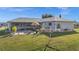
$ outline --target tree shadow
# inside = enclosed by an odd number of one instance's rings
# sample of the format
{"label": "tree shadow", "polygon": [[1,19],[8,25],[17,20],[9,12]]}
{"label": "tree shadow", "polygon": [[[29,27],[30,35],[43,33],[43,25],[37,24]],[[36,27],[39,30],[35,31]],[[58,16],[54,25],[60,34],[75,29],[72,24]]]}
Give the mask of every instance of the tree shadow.
{"label": "tree shadow", "polygon": [[48,48],[52,49],[56,51],[61,51],[55,47],[52,47],[47,44],[44,49],[45,52],[47,49]]}
{"label": "tree shadow", "polygon": [[43,34],[49,37],[50,37],[50,33],[51,35],[51,37],[57,37],[67,35],[78,34],[79,32],[73,31],[69,31],[71,32],[51,32],[53,33],[48,32],[44,32],[40,33]]}

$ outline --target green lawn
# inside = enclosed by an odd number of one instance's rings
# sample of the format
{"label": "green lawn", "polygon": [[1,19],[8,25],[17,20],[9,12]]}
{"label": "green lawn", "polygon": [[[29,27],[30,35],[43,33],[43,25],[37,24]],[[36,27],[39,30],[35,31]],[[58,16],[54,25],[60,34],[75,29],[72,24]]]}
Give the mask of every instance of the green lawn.
{"label": "green lawn", "polygon": [[20,36],[7,37],[1,37],[0,40],[0,50],[16,50],[14,51],[18,50],[23,51],[21,50],[25,51],[28,50],[29,51],[36,50],[34,51],[39,50],[43,50],[45,45],[48,41],[47,37],[43,35],[38,36],[34,38],[33,37],[32,35],[18,35]]}
{"label": "green lawn", "polygon": [[60,33],[62,32],[58,33],[54,32],[56,33],[50,33],[52,34],[52,38],[49,38],[49,33],[42,33],[38,35],[33,35],[35,36],[31,35],[20,35],[12,36],[8,36],[7,33],[6,34],[3,29],[3,32],[1,29],[0,34],[0,50],[3,51],[41,51],[45,50],[50,51],[57,51],[55,50],[62,51],[79,51],[79,30],[77,29],[73,32],[68,32]]}
{"label": "green lawn", "polygon": [[2,26],[4,27],[0,27],[0,31],[3,30],[4,30],[8,27]]}
{"label": "green lawn", "polygon": [[[62,51],[79,51],[79,34],[77,33],[75,34],[68,35],[56,37],[51,39],[50,43],[49,44],[50,47],[54,47],[54,48],[59,50]],[[53,49],[48,48],[47,50],[49,51],[50,50],[55,50]]]}

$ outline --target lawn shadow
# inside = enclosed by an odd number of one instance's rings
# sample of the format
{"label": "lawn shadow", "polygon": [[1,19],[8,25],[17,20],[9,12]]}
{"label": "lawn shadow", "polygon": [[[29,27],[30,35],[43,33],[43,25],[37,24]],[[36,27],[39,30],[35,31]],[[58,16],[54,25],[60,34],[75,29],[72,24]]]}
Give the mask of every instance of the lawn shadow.
{"label": "lawn shadow", "polygon": [[40,33],[43,34],[49,37],[50,37],[50,33],[51,35],[51,37],[55,37],[67,35],[78,34],[79,32],[73,31],[69,32],[51,32],[53,33],[45,32]]}
{"label": "lawn shadow", "polygon": [[47,47],[48,48],[52,49],[56,51],[61,51],[55,47],[52,47],[47,44],[44,49],[44,51],[47,51]]}
{"label": "lawn shadow", "polygon": [[0,32],[0,36],[3,38],[10,36],[10,33],[6,32],[4,31],[6,30],[1,30]]}

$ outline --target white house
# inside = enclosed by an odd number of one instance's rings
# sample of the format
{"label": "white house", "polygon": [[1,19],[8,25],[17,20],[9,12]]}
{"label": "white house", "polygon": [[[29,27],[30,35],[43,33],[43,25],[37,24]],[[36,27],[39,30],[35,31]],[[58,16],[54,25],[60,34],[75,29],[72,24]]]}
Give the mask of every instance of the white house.
{"label": "white house", "polygon": [[58,17],[52,17],[50,18],[46,18],[42,19],[41,23],[42,21],[42,30],[45,31],[60,32],[69,31],[73,31],[74,29],[74,21],[66,20],[62,18]]}
{"label": "white house", "polygon": [[[44,31],[49,32],[47,31],[58,32],[71,31],[75,30],[74,29],[74,22],[69,20],[66,20],[62,18],[58,17],[49,17],[51,18],[47,18],[41,19],[35,18],[31,19],[33,18],[18,18],[8,22],[8,27],[11,28],[11,26],[15,25],[18,29],[18,30],[22,31],[26,31],[35,27],[36,28],[38,27],[36,26],[33,27],[31,24],[34,22],[37,22],[41,25],[41,30]],[[40,21],[38,21],[38,20],[39,20]]]}

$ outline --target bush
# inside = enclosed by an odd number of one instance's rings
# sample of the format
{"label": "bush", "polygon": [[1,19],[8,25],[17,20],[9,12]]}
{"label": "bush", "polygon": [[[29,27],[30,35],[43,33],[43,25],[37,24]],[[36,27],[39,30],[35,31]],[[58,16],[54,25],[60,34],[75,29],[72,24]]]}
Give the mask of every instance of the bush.
{"label": "bush", "polygon": [[15,26],[12,27],[12,32],[16,32],[17,31],[17,27]]}

